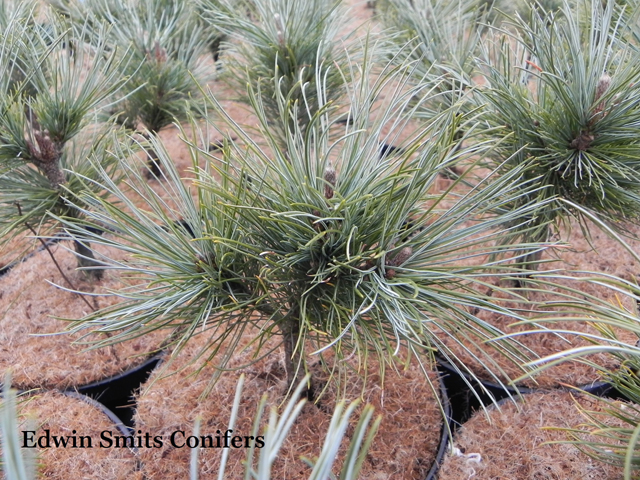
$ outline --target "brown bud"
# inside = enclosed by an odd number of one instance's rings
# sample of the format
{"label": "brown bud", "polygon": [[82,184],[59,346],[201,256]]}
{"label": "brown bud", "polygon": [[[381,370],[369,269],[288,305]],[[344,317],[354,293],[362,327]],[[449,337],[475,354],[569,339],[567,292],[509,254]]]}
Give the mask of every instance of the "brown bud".
{"label": "brown bud", "polygon": [[[611,77],[605,73],[600,78],[597,85],[594,99],[594,103],[597,103],[606,92],[609,88],[611,84]],[[598,114],[604,110],[605,104],[604,102],[601,102],[595,107],[594,114]]]}
{"label": "brown bud", "polygon": [[59,189],[66,181],[65,175],[60,168],[59,162],[61,154],[59,146],[52,140],[47,130],[42,131],[37,129],[31,130],[33,142],[30,138],[25,139],[31,161],[46,175],[53,189]]}
{"label": "brown bud", "polygon": [[35,137],[40,149],[41,153],[41,161],[49,163],[54,162],[58,162],[60,154],[58,148],[49,135],[49,132],[45,130],[43,134],[35,133]]}
{"label": "brown bud", "polygon": [[386,266],[399,266],[406,262],[413,253],[413,249],[407,246],[402,248],[393,258],[388,258],[386,262]]}
{"label": "brown bud", "polygon": [[155,57],[157,62],[159,63],[163,63],[167,61],[167,53],[165,49],[160,46],[159,42],[156,41],[154,49],[155,51]]}
{"label": "brown bud", "polygon": [[163,63],[167,61],[167,54],[166,50],[162,47],[158,41],[155,41],[153,49],[151,51],[147,51],[147,58],[154,60],[159,63]]}
{"label": "brown bud", "polygon": [[398,254],[394,257],[393,261],[394,265],[398,266],[403,264],[404,263],[410,258],[413,253],[413,249],[412,248],[407,246],[407,247],[402,248]]}
{"label": "brown bud", "polygon": [[584,131],[582,131],[580,135],[576,138],[571,141],[570,146],[572,148],[581,151],[586,151],[590,146],[595,139],[594,135]]}
{"label": "brown bud", "polygon": [[325,183],[324,190],[324,195],[326,199],[331,199],[334,194],[334,188],[336,183],[337,177],[336,171],[332,167],[328,167],[324,173],[324,180],[328,183]]}
{"label": "brown bud", "polygon": [[605,73],[599,78],[597,86],[595,96],[596,103],[606,92],[609,88],[611,84],[611,77]]}

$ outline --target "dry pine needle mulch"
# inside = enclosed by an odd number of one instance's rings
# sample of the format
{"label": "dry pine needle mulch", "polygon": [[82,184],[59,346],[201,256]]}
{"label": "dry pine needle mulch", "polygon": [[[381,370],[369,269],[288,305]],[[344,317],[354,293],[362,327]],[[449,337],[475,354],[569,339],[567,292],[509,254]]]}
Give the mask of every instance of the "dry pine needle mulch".
{"label": "dry pine needle mulch", "polygon": [[[193,432],[196,417],[202,419],[200,434],[217,436],[217,431],[224,433],[227,428],[238,379],[244,372],[245,382],[235,432],[239,435],[250,435],[258,403],[264,393],[269,397],[261,428],[261,435],[271,407],[277,407],[281,413],[285,401],[286,377],[282,361],[282,353],[279,348],[253,365],[224,373],[205,399],[199,398],[209,385],[214,368],[210,364],[194,377],[194,372],[201,363],[192,361],[207,343],[208,335],[203,334],[192,339],[167,367],[156,370],[137,400],[136,429],[169,438],[174,431],[181,430],[188,436]],[[442,417],[433,393],[423,374],[415,363],[397,373],[388,368],[385,374],[384,389],[381,388],[376,365],[371,362],[366,387],[363,392],[362,378],[355,376],[347,381],[346,398],[348,402],[360,398],[374,406],[376,415],[383,415],[382,423],[364,464],[360,479],[423,479],[433,462],[442,430]],[[282,448],[272,471],[272,478],[304,479],[312,470],[299,459],[303,455],[311,459],[319,456],[337,399],[342,397],[331,384],[317,404],[307,403],[294,425]],[[162,449],[142,449],[141,456],[144,472],[150,478],[187,478],[189,467],[189,449],[172,447],[166,440]],[[221,449],[210,448],[200,450],[200,475],[203,480],[217,478]],[[243,479],[246,449],[231,449],[225,479]],[[239,368],[251,358],[250,350],[240,353],[236,350],[230,368]],[[323,370],[314,367],[314,359],[310,358],[315,384],[320,387],[328,379]],[[348,435],[352,432],[358,418],[354,415]],[[273,338],[263,351],[277,344]],[[334,468],[334,473],[339,472],[340,458]],[[243,341],[246,346],[250,339],[250,333]],[[345,441],[340,455],[347,451]],[[430,377],[438,385],[436,375]]]}
{"label": "dry pine needle mulch", "polygon": [[587,480],[617,480],[622,478],[622,469],[605,464],[592,459],[572,445],[564,444],[543,445],[545,442],[567,440],[567,434],[561,431],[543,428],[548,427],[574,428],[586,421],[576,407],[576,401],[585,409],[598,411],[599,405],[592,398],[568,392],[554,391],[524,395],[524,402],[517,405],[509,401],[501,405],[499,410],[491,407],[488,419],[483,411],[479,411],[456,432],[453,446],[458,449],[459,455],[448,453],[438,475],[439,480],[490,480]]}

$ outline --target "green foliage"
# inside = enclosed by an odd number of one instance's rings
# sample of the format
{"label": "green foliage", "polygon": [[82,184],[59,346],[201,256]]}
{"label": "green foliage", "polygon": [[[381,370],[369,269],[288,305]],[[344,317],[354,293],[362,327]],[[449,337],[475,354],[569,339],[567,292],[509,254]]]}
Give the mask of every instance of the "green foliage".
{"label": "green foliage", "polygon": [[395,46],[395,52],[406,52],[411,59],[417,60],[413,74],[416,85],[427,82],[432,86],[433,92],[428,92],[431,101],[425,102],[420,99],[416,99],[421,106],[416,113],[418,117],[428,120],[433,118],[439,112],[456,104],[465,91],[469,90],[474,84],[472,80],[475,68],[474,55],[478,53],[478,46],[485,24],[488,7],[480,1],[446,0],[386,0],[380,4],[380,19],[389,29],[389,39]]}
{"label": "green foliage", "polygon": [[[130,286],[115,293],[123,301],[74,323],[75,331],[90,327],[115,333],[102,343],[123,341],[162,328],[174,329],[173,339],[181,344],[200,330],[214,329],[213,351],[228,359],[250,322],[261,327],[254,344],[259,352],[265,338],[282,334],[290,385],[306,371],[306,354],[332,349],[340,360],[354,351],[365,366],[370,356],[378,357],[382,369],[398,361],[400,349],[426,363],[435,350],[457,365],[461,364],[446,342],[452,341],[469,350],[502,334],[482,318],[483,311],[523,319],[509,304],[529,305],[521,294],[491,284],[492,277],[522,271],[497,262],[483,266],[483,256],[507,251],[516,257],[531,246],[503,243],[504,233],[500,226],[522,214],[508,211],[498,216],[491,214],[501,205],[526,191],[516,171],[458,196],[451,191],[432,193],[438,173],[454,161],[483,153],[486,147],[461,148],[448,129],[453,113],[447,113],[430,129],[416,129],[393,155],[380,155],[381,143],[396,143],[401,132],[407,135],[414,111],[406,106],[421,87],[410,88],[403,74],[408,67],[387,66],[375,77],[370,61],[344,75],[359,79],[349,92],[354,122],[334,144],[327,105],[315,115],[304,133],[298,127],[282,147],[259,96],[249,91],[263,132],[259,141],[228,120],[241,144],[227,143],[218,159],[197,147],[208,142],[201,138],[190,141],[194,180],[185,185],[159,142],[151,141],[167,173],[160,192],[147,185],[127,149],[113,151],[136,199],[104,175],[95,185],[114,200],[81,199],[93,208],[81,208],[88,225],[101,225],[113,232],[107,239],[95,235],[91,240],[132,254],[127,264],[106,259],[108,266],[136,277]],[[527,350],[516,342],[491,341],[488,345],[516,363],[527,358]],[[480,354],[481,361],[499,383],[502,376],[490,354]],[[296,116],[279,96],[282,121]],[[501,305],[491,299],[488,286],[504,293]],[[350,367],[339,360],[334,374],[342,379]],[[398,82],[396,94],[382,98],[388,85]],[[210,105],[224,116],[213,96]],[[77,222],[66,222],[72,231],[78,231]]]}
{"label": "green foliage", "polygon": [[[87,159],[90,154],[105,161],[105,151],[112,136],[104,136],[105,127],[94,126],[99,105],[121,87],[124,81],[118,74],[121,66],[112,55],[107,55],[104,42],[91,45],[80,42],[72,53],[67,47],[72,37],[70,32],[58,31],[63,28],[55,16],[47,17],[49,29],[42,29],[32,16],[15,16],[4,32],[5,41],[0,52],[0,67],[5,74],[0,81],[0,209],[0,242],[5,242],[22,232],[29,231],[34,234],[46,235],[57,223],[49,214],[73,217],[79,213],[66,202],[85,188],[84,178],[96,177],[96,169]],[[10,74],[18,70],[23,78],[20,82]]]}
{"label": "green foliage", "polygon": [[[264,434],[264,446],[260,451],[257,462],[254,460],[255,444],[248,450],[244,479],[270,480],[272,464],[277,460],[279,451],[293,424],[302,410],[306,400],[296,401],[307,382],[303,381],[299,384],[293,397],[287,404],[279,418],[276,409],[272,408]],[[321,455],[315,462],[308,459],[304,459],[312,469],[308,480],[327,480],[335,477],[330,471],[337,458],[338,450],[342,445],[345,433],[349,427],[349,420],[360,403],[356,401],[345,407],[345,402],[339,402],[335,407],[333,416],[326,435]],[[357,479],[364,460],[381,421],[379,416],[370,427],[374,407],[368,405],[363,410],[354,431],[340,474],[340,480],[353,480]],[[238,383],[228,429],[233,430],[240,401],[244,379],[243,375]],[[266,393],[262,398],[255,417],[252,434],[257,437],[267,398]],[[197,460],[199,449],[192,449],[190,479],[198,480]],[[219,479],[224,478],[228,451],[224,451],[218,474]],[[194,435],[198,435],[200,424],[197,420]]]}
{"label": "green foliage", "polygon": [[217,35],[200,18],[194,2],[190,0],[128,0],[121,2],[94,0],[83,2],[76,0],[68,0],[56,6],[67,14],[75,25],[90,24],[92,36],[101,36],[106,24],[109,26],[106,41],[111,49],[115,49],[122,62],[123,68],[119,74],[130,79],[119,93],[125,100],[118,106],[119,120],[134,128],[138,123],[153,134],[175,121],[184,121],[188,113],[197,111],[196,107],[201,96],[198,84],[203,85],[213,78],[213,66],[207,63],[205,56]]}
{"label": "green foliage", "polygon": [[0,459],[0,473],[4,473],[6,480],[32,480],[36,478],[36,462],[33,453],[27,449],[25,454],[20,447],[20,440],[17,419],[18,411],[17,396],[15,391],[10,388],[11,380],[8,374],[3,384],[2,393],[0,397],[0,438],[2,449],[2,456]]}
{"label": "green foliage", "polygon": [[[532,10],[530,21],[515,20],[516,34],[497,31],[486,44],[482,64],[488,84],[474,93],[485,106],[482,122],[489,128],[486,132],[499,141],[490,168],[497,168],[500,174],[524,166],[524,176],[542,187],[531,196],[520,197],[527,202],[536,201],[544,205],[528,217],[529,225],[537,226],[528,237],[533,241],[544,241],[548,236],[548,224],[557,224],[569,217],[577,218],[584,231],[587,217],[591,215],[613,228],[622,228],[622,221],[637,220],[640,206],[640,145],[637,134],[637,126],[640,119],[640,71],[637,67],[638,53],[625,40],[625,27],[621,9],[611,2],[605,7],[597,0],[588,4],[582,3],[573,9],[568,4],[557,14]],[[523,234],[516,227],[513,231],[515,237]]]}
{"label": "green foliage", "polygon": [[[258,0],[251,2],[224,0],[202,0],[203,16],[233,41],[227,44],[227,54],[225,58],[226,79],[244,102],[250,103],[252,99],[247,94],[248,87],[259,95],[271,127],[283,143],[296,124],[304,131],[307,125],[323,104],[338,100],[345,93],[345,80],[333,64],[344,65],[346,58],[339,34],[345,24],[344,19],[345,13],[339,2],[332,0],[311,0],[302,2],[294,0]],[[288,108],[297,112],[296,117],[286,117],[287,123],[281,124],[280,97],[284,99]]]}
{"label": "green foliage", "polygon": [[[566,442],[572,444],[591,457],[608,464],[624,467],[624,480],[631,480],[637,477],[640,466],[640,444],[639,440],[640,432],[640,410],[636,404],[624,403],[603,399],[597,399],[601,409],[593,411],[581,409],[587,423],[580,425],[573,429],[567,429],[567,432],[573,440]],[[593,438],[587,438],[588,434]]]}
{"label": "green foliage", "polygon": [[[0,406],[0,438],[3,454],[0,464],[0,473],[4,472],[6,480],[33,480],[37,478],[35,458],[32,458],[32,450],[20,448],[19,430],[17,420],[16,392],[10,389],[10,379],[7,378],[4,383]],[[258,456],[257,465],[254,460],[255,452],[255,443],[247,452],[247,462],[245,468],[245,479],[269,480],[272,466],[286,437],[305,404],[305,400],[297,401],[291,398],[279,418],[275,407],[270,413],[269,420],[264,433],[265,443]],[[350,419],[358,406],[358,402],[353,402],[345,408],[345,402],[339,402],[335,408],[333,417],[326,434],[323,448],[320,456],[315,462],[307,459],[312,469],[309,480],[322,480],[333,478],[331,470],[348,428]],[[381,420],[380,416],[371,423],[374,409],[369,405],[362,410],[359,421],[355,426],[339,478],[343,480],[356,480]],[[244,379],[242,375],[237,386],[228,429],[233,430],[240,402]],[[265,394],[260,403],[254,420],[253,435],[257,437],[267,398]],[[192,449],[191,458],[190,480],[198,480],[198,458],[199,448]],[[224,450],[218,478],[224,478],[228,450]],[[197,420],[194,435],[199,435],[199,424]],[[297,394],[304,388],[304,382],[297,387]]]}
{"label": "green foliage", "polygon": [[[505,27],[505,23],[509,24],[511,19],[517,16],[526,21],[530,18],[532,10],[544,13],[548,13],[557,12],[562,9],[565,4],[565,0],[518,0],[514,1],[502,0],[484,0],[484,3],[491,3],[493,7],[491,13],[492,24]],[[569,4],[573,6],[583,0],[575,1],[569,0]]]}
{"label": "green foliage", "polygon": [[[161,129],[173,123],[186,120],[188,115],[197,114],[201,100],[201,89],[214,75],[214,66],[205,57],[218,35],[202,21],[195,4],[190,0],[128,0],[121,2],[108,2],[101,0],[93,0],[86,5],[76,6],[70,15],[78,21],[86,16],[93,28],[90,34],[100,36],[105,24],[109,26],[107,41],[123,65],[120,76],[129,79],[119,93],[123,101],[111,110],[118,122],[130,128],[142,131],[145,138],[158,133]],[[155,151],[146,146],[152,168],[148,177],[160,177]]]}
{"label": "green foliage", "polygon": [[[596,406],[592,411],[577,405],[585,420],[583,424],[563,429],[569,438],[561,443],[570,443],[594,459],[624,468],[624,480],[637,478],[640,467],[640,355],[640,340],[634,343],[619,339],[622,333],[626,339],[630,332],[640,339],[640,319],[637,306],[640,298],[640,289],[637,284],[611,276],[592,276],[590,280],[610,289],[618,304],[606,303],[594,298],[587,298],[589,304],[567,302],[564,306],[567,311],[574,310],[574,320],[588,321],[598,330],[598,334],[562,330],[553,323],[567,318],[547,318],[543,320],[549,323],[550,331],[567,337],[576,336],[589,341],[591,345],[569,349],[532,362],[536,372],[567,361],[579,361],[592,367],[602,375],[602,380],[611,386],[628,401],[593,398]],[[605,354],[617,360],[619,366],[611,370],[591,361],[593,354]],[[632,310],[623,306],[632,302],[636,305]]]}

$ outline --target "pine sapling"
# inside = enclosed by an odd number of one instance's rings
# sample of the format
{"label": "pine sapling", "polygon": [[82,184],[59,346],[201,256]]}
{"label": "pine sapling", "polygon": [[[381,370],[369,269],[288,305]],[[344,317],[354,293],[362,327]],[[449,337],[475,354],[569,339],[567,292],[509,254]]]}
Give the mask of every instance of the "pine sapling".
{"label": "pine sapling", "polygon": [[[126,330],[117,340],[124,340],[166,327],[178,348],[203,329],[211,334],[209,352],[223,372],[250,324],[258,328],[251,345],[260,359],[268,337],[280,337],[289,392],[309,370],[309,357],[314,354],[327,369],[331,351],[333,379],[344,381],[354,365],[345,360],[353,354],[355,363],[366,372],[368,358],[377,357],[382,377],[385,368],[396,366],[402,355],[418,359],[427,371],[435,350],[473,376],[445,339],[449,339],[466,350],[474,346],[488,366],[493,364],[486,347],[521,365],[528,351],[516,341],[502,342],[503,333],[483,320],[482,312],[498,313],[520,322],[523,310],[535,309],[535,301],[504,288],[504,301],[497,305],[485,292],[486,276],[523,271],[503,260],[486,264],[463,261],[502,252],[523,253],[529,245],[504,244],[505,230],[501,227],[522,212],[505,211],[493,216],[507,194],[524,195],[518,171],[480,186],[444,205],[445,195],[429,194],[441,169],[460,159],[481,155],[485,147],[453,148],[451,130],[456,112],[445,112],[432,127],[410,130],[413,115],[407,99],[422,92],[421,87],[411,87],[405,74],[412,64],[375,70],[370,60],[343,75],[359,81],[350,91],[354,122],[336,144],[330,137],[332,105],[322,105],[303,130],[299,124],[283,142],[275,133],[258,92],[248,91],[258,113],[260,138],[230,120],[215,97],[208,96],[208,106],[222,117],[239,141],[225,141],[221,152],[209,153],[198,134],[189,143],[195,179],[184,182],[159,140],[152,140],[167,177],[161,197],[141,176],[127,149],[115,150],[120,169],[138,194],[135,200],[106,175],[94,182],[110,196],[93,201],[91,209],[78,205],[90,225],[105,225],[118,234],[99,240],[101,244],[131,253],[128,263],[105,259],[110,267],[137,276],[134,286],[115,292],[123,301],[76,321],[73,330],[95,327],[100,331]],[[411,132],[397,154],[380,157],[380,147],[401,133]],[[296,112],[286,107],[280,92],[280,115],[295,119]],[[314,397],[323,391],[312,377],[306,395]],[[397,81],[399,88],[385,98],[386,86]],[[488,367],[490,377],[500,383],[505,379]],[[533,212],[538,204],[530,204],[526,211]],[[362,76],[353,71],[362,67]]]}
{"label": "pine sapling", "polygon": [[[199,16],[195,3],[190,0],[127,0],[106,5],[98,1],[93,9],[93,3],[88,4],[87,13],[101,29],[106,24],[111,25],[106,41],[118,52],[125,52],[133,58],[122,65],[127,67],[120,74],[130,79],[119,93],[124,99],[120,106],[120,118],[123,123],[134,125],[147,141],[172,123],[186,120],[188,114],[198,114],[202,87],[215,76],[215,70],[207,61],[206,55],[215,40],[215,34]],[[147,143],[148,169],[148,178],[161,178],[162,174],[155,151]]]}
{"label": "pine sapling", "polygon": [[[526,265],[535,254],[535,244],[547,241],[551,231],[560,232],[560,226],[568,226],[574,218],[589,239],[589,224],[593,223],[616,236],[627,229],[625,222],[638,222],[640,209],[640,149],[634,130],[640,121],[640,71],[637,67],[637,51],[625,38],[633,28],[633,18],[626,8],[611,2],[604,6],[597,0],[573,6],[566,2],[562,11],[532,10],[528,19],[514,19],[511,34],[502,29],[487,39],[479,63],[486,76],[486,84],[473,93],[482,106],[481,120],[487,128],[482,134],[496,140],[496,148],[488,159],[487,166],[503,173],[515,168],[523,168],[524,178],[537,187],[527,201],[535,199],[543,204],[533,215],[525,216],[510,226],[513,238],[521,238],[532,243],[532,254],[516,260]],[[509,208],[517,209],[519,205],[515,201]]]}
{"label": "pine sapling", "polygon": [[[8,74],[0,82],[0,88],[3,93],[0,104],[3,114],[0,119],[0,164],[3,174],[0,178],[0,231],[3,242],[22,232],[27,231],[43,236],[50,234],[59,223],[54,217],[61,216],[79,219],[79,211],[69,205],[68,200],[85,188],[84,177],[91,177],[97,174],[86,158],[97,153],[105,159],[105,138],[100,126],[89,126],[95,121],[98,104],[121,88],[124,81],[115,74],[118,66],[112,55],[105,51],[104,41],[92,45],[78,41],[75,32],[58,33],[66,28],[54,13],[45,18],[50,28],[44,29],[35,19],[35,10],[30,10],[26,20],[17,10],[4,33],[13,44],[4,43],[0,56],[0,67],[6,72],[20,71],[22,78]],[[79,265],[95,278],[101,277],[102,268],[81,235],[74,239]],[[77,46],[73,53],[64,47],[73,39]],[[108,168],[108,161],[102,166]]]}

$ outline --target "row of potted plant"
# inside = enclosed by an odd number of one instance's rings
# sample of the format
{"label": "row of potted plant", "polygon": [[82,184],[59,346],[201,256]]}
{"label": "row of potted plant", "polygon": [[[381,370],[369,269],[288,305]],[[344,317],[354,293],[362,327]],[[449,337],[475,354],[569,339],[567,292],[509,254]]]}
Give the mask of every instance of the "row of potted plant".
{"label": "row of potted plant", "polygon": [[[43,24],[33,2],[19,2],[5,15],[1,49],[0,114],[0,225],[4,243],[21,246],[23,234],[72,242],[80,268],[95,282],[111,281],[109,303],[98,308],[86,299],[82,318],[75,317],[70,331],[101,348],[152,337],[138,354],[172,346],[176,365],[187,346],[204,338],[198,361],[214,365],[214,381],[241,358],[248,369],[283,347],[279,388],[289,396],[304,377],[304,394],[318,404],[332,387],[339,393],[361,376],[374,386],[386,384],[389,371],[402,371],[413,359],[432,392],[439,390],[432,375],[436,353],[490,395],[479,379],[490,379],[507,391],[536,372],[532,362],[545,353],[500,325],[523,324],[526,334],[582,346],[568,355],[552,350],[558,360],[605,352],[582,362],[617,384],[633,383],[636,325],[634,281],[609,274],[576,272],[550,262],[581,234],[590,243],[598,231],[635,262],[632,223],[637,216],[637,86],[635,8],[595,2],[566,5],[560,10],[530,9],[529,17],[496,24],[492,12],[475,3],[389,0],[376,4],[391,31],[338,39],[345,17],[338,2],[123,1],[60,1]],[[170,122],[183,120],[179,130],[191,165],[179,170],[156,134]],[[224,80],[253,113],[253,125],[240,124],[213,89]],[[95,288],[60,268],[58,281],[69,295]],[[608,457],[593,443],[597,454],[626,462],[626,476],[632,475],[633,453]],[[222,38],[219,70],[206,50]],[[13,278],[16,306],[29,291]],[[436,48],[429,38],[448,39]],[[22,264],[3,277],[19,275]],[[140,131],[127,131],[116,120]]]}

